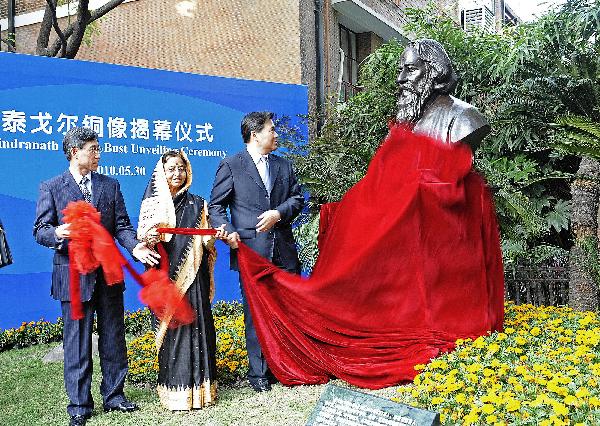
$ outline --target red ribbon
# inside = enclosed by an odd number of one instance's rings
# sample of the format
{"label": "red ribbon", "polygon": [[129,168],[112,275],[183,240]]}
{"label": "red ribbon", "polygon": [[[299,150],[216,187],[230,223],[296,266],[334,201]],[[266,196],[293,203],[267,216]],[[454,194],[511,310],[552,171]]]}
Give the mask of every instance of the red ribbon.
{"label": "red ribbon", "polygon": [[124,277],[122,268],[125,267],[137,283],[143,287],[139,295],[140,299],[152,310],[159,319],[170,318],[170,327],[176,327],[183,324],[189,324],[194,321],[195,313],[187,300],[168,277],[168,257],[163,247],[158,244],[158,249],[161,256],[161,269],[150,269],[142,274],[138,274],[117,248],[113,238],[100,222],[100,213],[90,204],[83,201],[70,202],[63,211],[64,215],[64,222],[70,224],[69,259],[70,283],[71,316],[74,321],[84,318],[80,288],[79,275],[89,273],[101,267],[107,284],[112,285],[122,282]]}
{"label": "red ribbon", "polygon": [[209,229],[187,228],[157,228],[157,232],[162,233],[176,234],[189,235],[196,235],[213,236],[217,234],[217,230],[213,229]]}

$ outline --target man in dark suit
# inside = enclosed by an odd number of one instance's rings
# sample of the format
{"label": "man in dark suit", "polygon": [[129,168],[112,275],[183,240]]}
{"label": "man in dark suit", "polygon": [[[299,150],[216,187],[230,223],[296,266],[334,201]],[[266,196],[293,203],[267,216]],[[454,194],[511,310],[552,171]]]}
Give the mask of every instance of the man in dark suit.
{"label": "man in dark suit", "polygon": [[[304,198],[289,161],[271,153],[277,148],[277,135],[273,121],[273,112],[253,112],[246,115],[241,122],[241,132],[246,149],[222,160],[217,170],[212,190],[209,211],[212,227],[218,227],[225,223],[230,245],[235,250],[240,240],[261,255],[281,268],[291,272],[300,273],[300,266],[291,227],[292,222],[302,209],[304,204]],[[271,390],[269,381],[272,377],[260,348],[248,306],[242,289],[244,307],[247,349],[249,361],[248,380],[256,392]],[[231,250],[231,268],[237,271],[237,262],[236,251]],[[228,208],[232,220],[227,217]]]}
{"label": "man in dark suit", "polygon": [[96,173],[100,156],[97,134],[92,130],[78,127],[69,130],[64,137],[63,150],[69,162],[69,169],[62,174],[42,183],[37,204],[33,234],[38,243],[54,250],[51,296],[61,302],[63,322],[64,372],[65,388],[70,401],[67,409],[72,426],[84,425],[93,412],[93,402],[91,392],[92,366],[92,328],[95,312],[97,317],[98,341],[102,379],[100,389],[103,399],[104,410],[127,412],[138,409],[137,405],[127,400],[123,394],[124,381],[128,369],[126,351],[124,324],[123,283],[107,286],[102,271],[98,269],[80,278],[84,317],[80,320],[72,320],[69,287],[69,267],[68,240],[70,236],[69,224],[63,224],[63,210],[69,202],[83,200],[91,203],[101,214],[101,223],[113,237],[137,259],[153,266],[160,256],[136,240],[136,235],[128,216],[119,184],[115,179]]}

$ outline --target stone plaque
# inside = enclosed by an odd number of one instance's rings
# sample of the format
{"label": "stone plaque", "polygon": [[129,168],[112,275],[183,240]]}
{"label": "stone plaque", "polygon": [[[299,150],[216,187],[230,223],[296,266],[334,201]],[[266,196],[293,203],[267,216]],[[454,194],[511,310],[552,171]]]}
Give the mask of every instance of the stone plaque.
{"label": "stone plaque", "polygon": [[391,400],[330,384],[321,396],[306,426],[439,426],[440,422],[438,413],[417,408],[395,402]]}

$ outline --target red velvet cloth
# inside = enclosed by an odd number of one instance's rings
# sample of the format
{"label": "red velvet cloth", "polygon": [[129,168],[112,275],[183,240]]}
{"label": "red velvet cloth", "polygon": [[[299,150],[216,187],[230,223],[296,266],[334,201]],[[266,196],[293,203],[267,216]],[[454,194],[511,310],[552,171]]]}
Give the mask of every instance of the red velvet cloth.
{"label": "red velvet cloth", "polygon": [[373,158],[365,177],[353,187],[335,207],[331,206],[324,220],[328,230],[320,241],[320,254],[311,277],[307,279],[282,271],[241,243],[239,250],[240,272],[260,343],[270,368],[279,380],[286,385],[325,383],[333,375],[357,386],[376,389],[412,380],[416,374],[414,365],[427,362],[441,353],[452,350],[457,339],[482,335],[489,331],[502,329],[504,285],[498,230],[492,198],[481,177],[471,170],[471,150],[465,145],[443,145],[394,126],[387,139]]}

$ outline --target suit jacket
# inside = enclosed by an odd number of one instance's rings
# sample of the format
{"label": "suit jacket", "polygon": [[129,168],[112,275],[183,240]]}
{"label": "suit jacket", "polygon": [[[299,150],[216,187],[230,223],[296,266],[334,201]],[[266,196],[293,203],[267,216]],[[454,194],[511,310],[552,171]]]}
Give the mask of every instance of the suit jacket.
{"label": "suit jacket", "polygon": [[[299,263],[291,225],[304,206],[304,198],[289,161],[273,154],[269,154],[269,164],[270,180],[272,185],[270,196],[249,153],[244,150],[234,155],[223,159],[218,167],[213,185],[209,207],[209,213],[212,226],[217,227],[225,223],[228,232],[238,232],[242,241],[262,256],[271,260],[275,254],[284,269],[299,272]],[[259,221],[258,216],[264,212],[275,208],[281,215],[281,220],[268,232],[256,233],[256,225]],[[231,268],[237,270],[237,252],[231,249]],[[227,217],[227,209],[229,209],[231,220]]]}
{"label": "suit jacket", "polygon": [[[69,170],[63,174],[41,183],[39,196],[36,209],[36,218],[33,230],[33,235],[39,244],[54,249],[51,295],[55,299],[63,301],[69,301],[69,272],[68,239],[58,243],[55,237],[55,230],[57,226],[63,223],[63,210],[69,202],[83,200],[83,195]],[[138,242],[125,207],[124,200],[117,180],[97,173],[92,172],[91,178],[92,188],[92,203],[101,215],[101,223],[118,242],[131,253]],[[80,277],[81,293],[82,301],[88,301],[92,298],[98,270]],[[121,292],[125,289],[123,284],[112,285],[110,291]]]}

